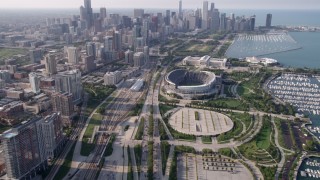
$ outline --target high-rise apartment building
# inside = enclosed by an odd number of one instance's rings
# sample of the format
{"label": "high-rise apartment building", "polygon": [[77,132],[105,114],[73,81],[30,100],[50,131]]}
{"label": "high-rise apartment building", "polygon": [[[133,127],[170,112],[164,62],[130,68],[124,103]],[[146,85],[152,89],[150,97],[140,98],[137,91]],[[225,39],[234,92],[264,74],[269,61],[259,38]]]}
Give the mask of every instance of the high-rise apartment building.
{"label": "high-rise apartment building", "polygon": [[92,57],[96,58],[96,50],[95,43],[91,42],[87,42],[89,43],[86,43],[86,55],[89,56],[94,56]]}
{"label": "high-rise apartment building", "polygon": [[57,63],[54,55],[50,54],[49,54],[45,56],[45,64],[46,72],[49,76],[53,75],[57,73]]}
{"label": "high-rise apartment building", "polygon": [[31,87],[32,92],[35,93],[39,93],[40,91],[40,78],[36,73],[32,72],[29,74],[29,80]]}
{"label": "high-rise apartment building", "polygon": [[129,64],[133,64],[133,51],[127,50],[125,53],[125,62]]}
{"label": "high-rise apartment building", "polygon": [[93,61],[95,60],[94,56],[85,56],[84,58],[83,56],[83,61],[85,66],[85,70],[86,72],[90,72],[96,69],[96,63]]}
{"label": "high-rise apartment building", "polygon": [[0,70],[0,79],[8,83],[9,82],[11,81],[11,76],[9,70]]}
{"label": "high-rise apartment building", "polygon": [[144,65],[144,53],[142,52],[136,52],[134,55],[133,60],[134,58],[134,67],[140,67]]}
{"label": "high-rise apartment building", "polygon": [[1,137],[2,147],[5,159],[7,176],[10,179],[32,179],[36,175],[39,170],[42,170],[46,167],[48,158],[53,158],[59,148],[64,140],[63,133],[59,117],[59,114],[54,113],[44,118],[36,117],[31,120],[22,122],[19,126],[17,126],[3,133]]}
{"label": "high-rise apartment building", "polygon": [[49,115],[36,122],[38,136],[39,137],[37,138],[44,142],[39,144],[43,144],[43,148],[41,148],[44,159],[53,159],[63,147],[63,143],[64,139],[62,121],[60,115],[60,113],[53,113]]}
{"label": "high-rise apartment building", "polygon": [[104,39],[104,44],[105,52],[113,52],[114,51],[113,40],[113,36],[106,36]]}
{"label": "high-rise apartment building", "polygon": [[114,71],[116,72],[107,72],[104,76],[104,84],[107,85],[115,85],[119,83],[122,79],[121,75],[123,74],[119,71]]}
{"label": "high-rise apartment building", "polygon": [[81,101],[82,89],[81,77],[81,73],[80,71],[76,69],[77,70],[65,71],[67,72],[58,73],[55,78],[55,88],[56,92],[65,93],[67,92],[68,93],[72,94],[73,100],[74,103],[78,103]]}
{"label": "high-rise apartment building", "polygon": [[68,47],[67,51],[68,55],[68,63],[73,64],[78,64],[79,62],[79,58],[80,60],[78,49],[75,47]]}
{"label": "high-rise apartment building", "polygon": [[61,113],[62,116],[69,117],[74,114],[74,107],[72,94],[65,92],[67,93],[53,93],[52,96],[52,103],[53,111]]}
{"label": "high-rise apartment building", "polygon": [[29,50],[29,52],[31,63],[40,63],[41,59],[42,61],[43,55],[43,50],[41,49],[31,49],[33,50]]}
{"label": "high-rise apartment building", "polygon": [[266,27],[269,28],[271,27],[272,19],[272,14],[267,14],[266,21]]}
{"label": "high-rise apartment building", "polygon": [[121,33],[119,31],[115,31],[113,35],[113,42],[114,50],[117,51],[121,51],[122,47],[121,40]]}

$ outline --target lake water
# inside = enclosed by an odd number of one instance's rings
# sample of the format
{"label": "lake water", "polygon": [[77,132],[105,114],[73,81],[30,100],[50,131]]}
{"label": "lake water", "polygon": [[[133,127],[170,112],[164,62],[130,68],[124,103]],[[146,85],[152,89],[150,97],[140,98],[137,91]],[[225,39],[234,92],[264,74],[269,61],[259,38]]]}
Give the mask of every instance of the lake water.
{"label": "lake water", "polygon": [[[310,177],[308,176],[304,176],[306,177],[301,176],[301,171],[305,171],[307,169],[315,171],[320,171],[320,166],[316,166],[320,164],[316,164],[316,163],[320,163],[320,158],[318,157],[311,157],[309,158],[308,158],[304,160],[299,168],[298,173],[297,180],[306,180],[319,179],[317,178]],[[307,165],[308,163],[306,162],[316,162],[312,165]]]}
{"label": "lake water", "polygon": [[259,35],[254,35],[240,34],[236,36],[233,43],[229,48],[226,53],[226,56],[236,58],[244,58],[254,56],[259,56],[268,55],[274,53],[288,51],[297,49],[302,47],[288,34],[284,32],[280,33],[271,33]]}
{"label": "lake water", "polygon": [[285,66],[290,67],[303,67],[316,68],[320,68],[320,32],[291,32],[289,33],[296,42],[302,47],[301,49],[292,51],[279,53],[270,55],[268,55],[268,57],[273,58],[277,60],[282,64]]}
{"label": "lake water", "polygon": [[[268,38],[260,38],[267,35],[241,35],[238,37],[236,37],[234,43],[231,45],[226,54],[229,57],[246,58],[244,57],[256,56],[272,58],[278,60],[278,62],[287,67],[299,67],[320,68],[320,32],[291,32],[286,35],[268,35],[267,34]],[[301,47],[300,50],[296,48]],[[294,41],[293,43],[292,38]]]}

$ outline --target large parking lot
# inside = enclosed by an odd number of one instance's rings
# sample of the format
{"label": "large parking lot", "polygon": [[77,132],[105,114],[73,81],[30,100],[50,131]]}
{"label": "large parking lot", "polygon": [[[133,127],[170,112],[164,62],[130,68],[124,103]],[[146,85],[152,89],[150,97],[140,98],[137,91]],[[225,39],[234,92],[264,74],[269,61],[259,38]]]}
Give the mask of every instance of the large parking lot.
{"label": "large parking lot", "polygon": [[241,180],[252,180],[253,178],[249,170],[245,166],[238,162],[228,158],[217,155],[210,156],[206,156],[191,154],[180,154],[178,157],[178,175],[177,173],[178,180],[236,180],[234,179]]}
{"label": "large parking lot", "polygon": [[170,118],[169,123],[172,127],[173,128],[178,131],[186,134],[201,135],[209,136],[214,135],[218,135],[225,132],[230,131],[233,127],[234,123],[233,122],[230,118],[223,114],[212,111],[205,110],[199,109],[185,108],[183,108],[173,114]]}

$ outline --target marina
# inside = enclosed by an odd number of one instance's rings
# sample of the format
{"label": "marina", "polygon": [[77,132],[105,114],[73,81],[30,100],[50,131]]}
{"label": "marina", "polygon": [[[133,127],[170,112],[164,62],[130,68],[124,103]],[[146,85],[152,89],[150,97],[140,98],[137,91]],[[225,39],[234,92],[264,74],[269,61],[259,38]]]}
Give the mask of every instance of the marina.
{"label": "marina", "polygon": [[244,34],[240,34],[236,36],[234,41],[227,51],[226,54],[227,57],[238,58],[242,58],[254,56],[261,56],[275,53],[288,51],[298,49],[302,48],[301,47],[287,32],[270,32],[270,33],[258,35]]}
{"label": "marina", "polygon": [[285,73],[271,81],[267,86],[270,93],[281,100],[292,105],[297,108],[298,112],[308,113],[315,115],[320,115],[320,81],[319,83],[320,77],[318,76],[313,76],[294,74],[287,74]]}
{"label": "marina", "polygon": [[308,157],[303,160],[298,172],[297,180],[301,180],[316,179],[320,178],[320,158],[316,157]]}

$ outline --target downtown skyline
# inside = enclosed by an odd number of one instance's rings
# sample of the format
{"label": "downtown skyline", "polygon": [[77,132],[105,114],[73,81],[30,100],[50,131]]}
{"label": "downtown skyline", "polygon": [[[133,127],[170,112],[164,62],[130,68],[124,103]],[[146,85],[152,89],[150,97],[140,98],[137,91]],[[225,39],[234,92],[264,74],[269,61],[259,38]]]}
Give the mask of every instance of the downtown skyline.
{"label": "downtown skyline", "polygon": [[[308,0],[304,1],[294,0],[282,0],[281,2],[274,0],[264,0],[258,2],[254,0],[240,0],[235,2],[234,0],[217,0],[208,2],[213,2],[218,5],[222,9],[235,9],[233,8],[242,9],[320,9],[320,1],[316,0]],[[159,1],[151,0],[136,0],[133,4],[131,0],[95,0],[91,2],[93,8],[105,7],[110,8],[152,8],[156,7],[162,9],[162,8],[173,9],[177,9],[180,1],[164,0]],[[13,0],[7,1],[1,3],[1,9],[30,9],[37,8],[35,9],[48,8],[75,8],[81,5],[84,2],[81,0],[70,0],[66,1],[60,0],[32,0],[34,1],[28,0],[22,2],[18,0]],[[183,9],[188,9],[201,8],[203,1],[187,0],[182,1],[183,5]],[[290,6],[287,5],[290,3]],[[19,6],[16,5],[19,4]]]}

